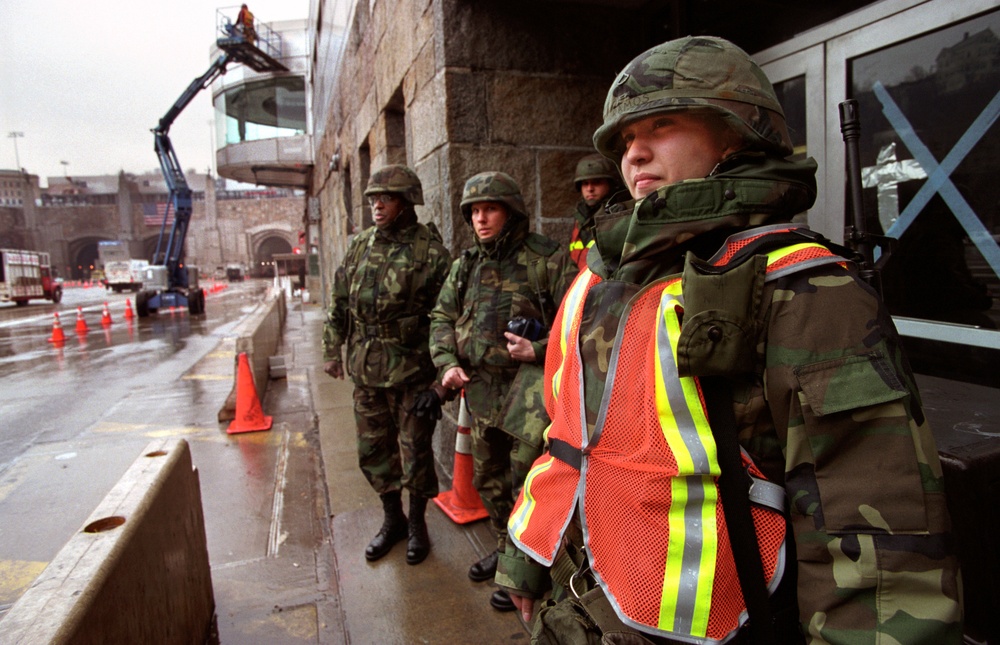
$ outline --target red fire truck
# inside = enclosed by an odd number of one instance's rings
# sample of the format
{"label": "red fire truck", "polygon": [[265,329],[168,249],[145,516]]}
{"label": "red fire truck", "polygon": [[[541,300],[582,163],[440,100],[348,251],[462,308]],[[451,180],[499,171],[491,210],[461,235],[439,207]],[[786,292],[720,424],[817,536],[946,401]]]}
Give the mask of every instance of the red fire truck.
{"label": "red fire truck", "polygon": [[27,305],[30,299],[46,299],[59,304],[62,296],[62,280],[55,277],[50,264],[49,253],[24,250],[0,249],[0,302],[14,302],[19,306]]}

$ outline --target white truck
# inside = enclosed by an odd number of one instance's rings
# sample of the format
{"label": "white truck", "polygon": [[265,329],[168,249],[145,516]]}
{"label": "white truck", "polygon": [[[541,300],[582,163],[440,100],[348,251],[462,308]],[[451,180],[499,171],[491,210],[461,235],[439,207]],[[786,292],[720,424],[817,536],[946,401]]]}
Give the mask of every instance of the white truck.
{"label": "white truck", "polygon": [[117,292],[128,291],[138,292],[142,289],[144,272],[149,261],[131,258],[127,245],[124,241],[114,240],[110,241],[99,241],[98,246],[98,256],[104,272],[104,283],[107,289]]}
{"label": "white truck", "polygon": [[24,250],[0,249],[0,302],[14,302],[19,306],[27,305],[30,299],[46,299],[59,304],[62,296],[62,280],[55,277],[54,272],[51,267],[49,253]]}
{"label": "white truck", "polygon": [[130,259],[126,260],[110,260],[105,262],[104,269],[107,289],[117,292],[128,291],[138,292],[142,289],[145,270],[149,264],[147,260]]}

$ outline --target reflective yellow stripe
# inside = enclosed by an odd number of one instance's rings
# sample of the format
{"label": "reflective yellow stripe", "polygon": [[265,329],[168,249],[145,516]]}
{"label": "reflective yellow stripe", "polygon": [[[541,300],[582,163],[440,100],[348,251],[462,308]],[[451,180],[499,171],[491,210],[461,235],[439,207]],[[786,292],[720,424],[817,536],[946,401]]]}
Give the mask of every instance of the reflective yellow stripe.
{"label": "reflective yellow stripe", "polygon": [[524,531],[527,527],[537,503],[532,491],[532,486],[536,477],[550,469],[556,459],[550,455],[548,460],[537,464],[529,471],[522,488],[523,502],[509,518],[508,526],[513,532],[516,539],[521,540]]}
{"label": "reflective yellow stripe", "polygon": [[585,249],[583,242],[579,240],[575,240],[569,244],[569,251],[577,251]]}
{"label": "reflective yellow stripe", "polygon": [[579,273],[563,300],[561,327],[559,331],[560,352],[561,360],[558,368],[554,373],[551,383],[553,397],[557,399],[559,395],[559,389],[568,351],[573,345],[571,334],[573,326],[578,314],[592,274],[589,269],[584,269]]}
{"label": "reflective yellow stripe", "polygon": [[826,248],[821,245],[813,243],[803,243],[777,249],[767,254],[768,262],[768,266],[792,254],[807,248],[820,248],[827,250]]}
{"label": "reflective yellow stripe", "polygon": [[[657,316],[655,394],[661,431],[677,463],[678,473],[671,480],[671,503],[667,518],[669,537],[658,624],[661,629],[703,637],[707,631],[718,546],[718,528],[716,524],[716,507],[718,502],[715,478],[719,473],[714,441],[699,395],[697,384],[692,377],[677,378],[676,347],[681,330],[676,309],[680,305],[681,285],[679,279],[663,288]],[[679,383],[681,388],[668,390],[667,383]]]}

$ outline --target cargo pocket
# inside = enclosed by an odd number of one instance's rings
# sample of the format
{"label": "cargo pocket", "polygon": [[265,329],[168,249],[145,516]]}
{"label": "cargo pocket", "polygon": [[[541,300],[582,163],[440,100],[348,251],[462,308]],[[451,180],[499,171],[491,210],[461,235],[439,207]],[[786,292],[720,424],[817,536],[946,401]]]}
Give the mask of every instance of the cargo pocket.
{"label": "cargo pocket", "polygon": [[798,367],[795,372],[801,391],[799,398],[805,434],[813,456],[823,522],[829,533],[870,533],[927,532],[927,521],[919,462],[908,415],[902,401],[909,394],[883,352],[875,351],[864,355],[844,357]]}

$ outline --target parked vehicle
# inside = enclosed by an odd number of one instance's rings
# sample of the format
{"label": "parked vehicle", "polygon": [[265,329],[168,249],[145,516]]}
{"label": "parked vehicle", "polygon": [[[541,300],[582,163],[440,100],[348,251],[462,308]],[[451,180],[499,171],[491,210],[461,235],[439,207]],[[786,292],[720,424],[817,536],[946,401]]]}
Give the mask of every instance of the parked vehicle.
{"label": "parked vehicle", "polygon": [[147,260],[133,259],[127,260],[116,260],[105,262],[104,268],[106,285],[107,288],[116,292],[129,291],[137,292],[142,289],[145,271],[149,264]]}
{"label": "parked vehicle", "polygon": [[27,305],[30,299],[46,299],[59,304],[62,296],[62,280],[55,277],[50,261],[50,253],[24,250],[0,249],[0,302],[14,302],[19,306]]}

